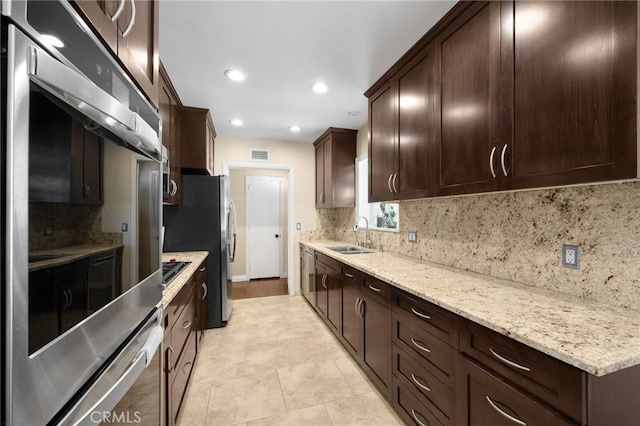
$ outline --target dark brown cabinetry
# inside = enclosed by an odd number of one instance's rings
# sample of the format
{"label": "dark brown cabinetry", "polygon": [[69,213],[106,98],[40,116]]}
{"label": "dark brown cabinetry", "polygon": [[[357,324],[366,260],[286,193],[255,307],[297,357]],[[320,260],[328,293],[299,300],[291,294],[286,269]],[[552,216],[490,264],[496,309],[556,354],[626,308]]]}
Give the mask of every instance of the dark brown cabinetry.
{"label": "dark brown cabinetry", "polygon": [[88,131],[79,122],[73,121],[71,152],[71,202],[78,204],[102,204],[103,200],[102,194],[103,190],[102,186],[103,166],[103,142],[99,137]]}
{"label": "dark brown cabinetry", "polygon": [[337,333],[340,327],[342,304],[342,293],[338,262],[317,252],[316,257],[316,308],[333,332]]}
{"label": "dark brown cabinetry", "polygon": [[[378,201],[439,195],[450,195],[595,182],[637,177],[637,2],[566,2],[506,1],[502,2],[460,2],[390,69],[367,93],[370,110],[370,199]],[[428,92],[430,85],[422,70],[405,71],[422,56],[434,62],[434,95],[433,126],[422,110],[402,107],[416,101],[413,95]],[[410,170],[429,156],[430,131],[434,131],[431,175],[426,168],[416,175]],[[404,157],[402,143],[403,134],[407,141],[420,141],[416,146],[408,147]],[[403,160],[410,176],[404,178]]]}
{"label": "dark brown cabinetry", "polygon": [[435,92],[434,81],[434,64],[433,51],[430,46],[401,68],[391,81],[379,89],[369,100],[371,135],[369,142],[370,191],[369,196],[370,201],[384,201],[398,199],[417,198],[433,195],[436,163],[434,156],[434,134],[436,126],[434,111]]}
{"label": "dark brown cabinetry", "polygon": [[89,23],[102,39],[105,44],[119,60],[145,94],[154,105],[158,105],[159,59],[158,52],[158,36],[159,0],[132,0],[128,1],[96,0],[79,0],[74,3]]}
{"label": "dark brown cabinetry", "polygon": [[180,112],[181,125],[180,156],[180,167],[183,169],[190,169],[189,172],[214,175],[214,141],[216,134],[212,119],[208,109],[189,107],[183,107]]}
{"label": "dark brown cabinetry", "polygon": [[359,359],[362,357],[362,351],[364,342],[363,335],[364,337],[363,323],[361,315],[360,282],[360,272],[346,265],[341,264],[342,305],[342,320],[340,332],[340,338],[343,342],[346,348],[354,358]]}
{"label": "dark brown cabinetry", "polygon": [[161,63],[160,68],[159,98],[158,100],[159,110],[162,122],[162,145],[168,149],[170,158],[170,170],[169,197],[162,200],[166,204],[179,204],[181,199],[181,183],[180,160],[181,155],[180,142],[180,109],[182,104],[178,95],[165,69]]}
{"label": "dark brown cabinetry", "polygon": [[329,128],[314,142],[316,157],[316,208],[349,207],[355,207],[355,171],[356,139],[357,131],[345,129]]}
{"label": "dark brown cabinetry", "polygon": [[197,325],[196,332],[196,339],[198,351],[200,350],[204,335],[204,331],[207,327],[208,317],[208,299],[209,285],[208,278],[207,263],[203,262],[198,268],[195,276],[196,296],[197,301],[196,312],[196,321]]}

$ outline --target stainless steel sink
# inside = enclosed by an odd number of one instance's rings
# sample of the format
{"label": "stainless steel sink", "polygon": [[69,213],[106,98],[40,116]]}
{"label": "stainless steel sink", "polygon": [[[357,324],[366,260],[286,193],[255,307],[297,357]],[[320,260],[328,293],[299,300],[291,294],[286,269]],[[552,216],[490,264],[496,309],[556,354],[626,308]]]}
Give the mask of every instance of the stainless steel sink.
{"label": "stainless steel sink", "polygon": [[56,259],[64,257],[69,256],[69,254],[64,253],[62,254],[51,254],[33,255],[29,255],[28,260],[29,263],[33,263],[47,260]]}
{"label": "stainless steel sink", "polygon": [[327,248],[331,250],[342,254],[358,254],[371,253],[371,251],[369,250],[358,247],[346,246],[335,246],[333,247],[329,247]]}

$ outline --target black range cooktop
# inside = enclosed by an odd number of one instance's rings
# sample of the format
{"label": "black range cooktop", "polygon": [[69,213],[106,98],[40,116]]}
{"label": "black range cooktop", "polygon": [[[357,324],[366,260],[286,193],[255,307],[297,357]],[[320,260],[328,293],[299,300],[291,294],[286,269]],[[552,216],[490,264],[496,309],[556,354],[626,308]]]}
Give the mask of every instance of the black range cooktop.
{"label": "black range cooktop", "polygon": [[165,287],[170,284],[170,283],[182,270],[188,266],[191,262],[172,261],[170,262],[163,262],[162,265],[163,283],[163,287]]}

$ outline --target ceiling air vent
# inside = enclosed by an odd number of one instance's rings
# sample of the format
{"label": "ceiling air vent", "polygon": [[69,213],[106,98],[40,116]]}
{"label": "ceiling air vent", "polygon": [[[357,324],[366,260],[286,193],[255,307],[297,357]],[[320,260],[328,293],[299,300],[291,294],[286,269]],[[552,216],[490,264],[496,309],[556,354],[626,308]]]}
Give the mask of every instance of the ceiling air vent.
{"label": "ceiling air vent", "polygon": [[258,161],[268,161],[269,159],[269,150],[251,149],[250,152],[251,160]]}

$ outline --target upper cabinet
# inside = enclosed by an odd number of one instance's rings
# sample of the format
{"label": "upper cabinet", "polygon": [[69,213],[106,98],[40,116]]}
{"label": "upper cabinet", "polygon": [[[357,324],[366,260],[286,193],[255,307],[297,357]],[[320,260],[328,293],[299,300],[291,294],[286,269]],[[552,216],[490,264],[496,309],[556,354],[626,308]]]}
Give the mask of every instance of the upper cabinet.
{"label": "upper cabinet", "polygon": [[370,179],[369,184],[369,201],[383,201],[422,197],[433,195],[434,191],[433,179],[435,170],[434,151],[434,132],[436,126],[434,112],[435,89],[434,84],[434,57],[432,47],[429,46],[400,69],[390,81],[378,89],[369,99],[369,121],[370,125],[369,158]]}
{"label": "upper cabinet", "polygon": [[180,115],[181,101],[165,69],[161,63],[160,70],[159,105],[159,110],[162,121],[162,145],[168,149],[170,157],[170,180],[169,197],[162,200],[166,204],[179,204],[181,199],[181,183],[180,160],[181,155],[180,144],[181,135],[180,132]]}
{"label": "upper cabinet", "polygon": [[[637,2],[535,2],[511,2],[461,2],[431,30],[367,92],[370,108],[370,199],[378,201],[439,195],[452,195],[503,190],[576,184],[637,177]],[[433,85],[429,81],[430,60],[433,64]]]}
{"label": "upper cabinet", "polygon": [[74,3],[84,15],[87,20],[128,71],[133,79],[146,95],[153,105],[158,106],[159,68],[158,33],[159,0],[81,0]]}
{"label": "upper cabinet", "polygon": [[212,119],[208,109],[189,107],[182,107],[180,114],[181,127],[180,154],[180,167],[198,173],[214,174],[214,141],[216,134]]}
{"label": "upper cabinet", "polygon": [[316,157],[316,208],[351,207],[355,207],[355,164],[357,131],[347,129],[329,128],[314,142]]}

